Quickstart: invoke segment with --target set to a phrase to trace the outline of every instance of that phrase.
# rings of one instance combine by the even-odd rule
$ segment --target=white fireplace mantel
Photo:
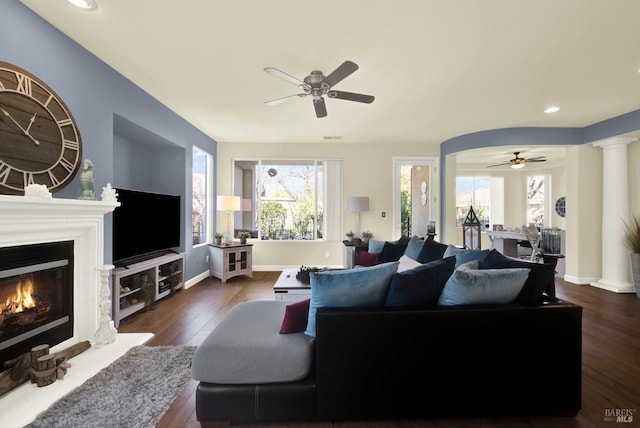
[[[5,247],[72,240],[74,244],[73,302],[74,318],[73,337],[51,348],[55,352],[82,341],[88,340],[93,344],[99,324],[99,294],[101,283],[98,267],[104,265],[104,216],[112,211],[120,204],[116,201],[97,201],[0,195],[0,247]],[[0,414],[0,427],[21,427],[30,422],[36,415],[119,357],[132,347],[146,343],[154,336],[150,333],[116,334],[116,342],[100,348],[92,346],[89,350],[70,360],[72,366],[64,380],[42,388],[28,382],[0,397],[0,402],[3,410]]]
[[[85,340],[92,340],[98,326],[99,276],[96,268],[104,263],[104,215],[114,210],[120,203],[113,202],[0,195],[0,247],[73,240],[74,244],[74,324],[73,337],[59,345],[63,347]]]

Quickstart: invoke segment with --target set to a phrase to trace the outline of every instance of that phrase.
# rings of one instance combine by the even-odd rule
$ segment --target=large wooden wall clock
[[[81,139],[75,121],[64,102],[52,89],[36,76],[14,65],[0,61],[0,193],[9,194],[24,194],[24,188],[31,183],[44,184],[53,194],[70,183],[80,166],[82,155]]]

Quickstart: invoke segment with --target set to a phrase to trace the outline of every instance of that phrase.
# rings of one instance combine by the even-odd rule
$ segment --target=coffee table
[[[311,297],[311,288],[309,284],[306,284],[297,280],[296,275],[299,269],[293,268],[287,268],[289,269],[284,269],[274,285],[275,299],[285,301],[300,301]]]

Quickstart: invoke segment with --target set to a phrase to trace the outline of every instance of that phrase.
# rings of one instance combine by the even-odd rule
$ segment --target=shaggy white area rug
[[[191,362],[196,346],[136,346],[67,395],[63,397],[42,413],[27,427],[32,428],[51,428],[94,427],[105,428],[116,427],[141,428],[154,427],[171,405],[179,393],[191,379]]]

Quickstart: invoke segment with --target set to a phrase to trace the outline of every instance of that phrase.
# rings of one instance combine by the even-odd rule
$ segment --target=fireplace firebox
[[[7,361],[12,359],[40,344],[56,345],[72,337],[73,333],[73,266],[74,244],[72,240],[63,242],[43,243],[0,248],[0,367]]]

